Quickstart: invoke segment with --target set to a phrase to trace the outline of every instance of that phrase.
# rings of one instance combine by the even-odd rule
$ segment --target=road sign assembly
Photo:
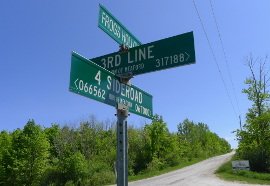
[[[90,60],[72,51],[69,90],[75,93],[106,104],[116,108],[117,122],[117,126],[116,131],[117,135],[116,172],[116,178],[117,186],[128,186],[128,169],[127,120],[129,111],[135,114],[151,119],[153,119],[152,96],[144,91],[128,83],[129,79],[136,75],[152,72],[185,65],[193,64],[196,62],[195,55],[194,39],[193,32],[190,32],[142,45],[140,41],[123,26],[104,6],[100,5],[99,10],[98,26],[118,43],[122,47],[120,51],[94,58]]]

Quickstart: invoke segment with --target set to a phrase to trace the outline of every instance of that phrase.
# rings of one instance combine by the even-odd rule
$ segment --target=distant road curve
[[[229,160],[235,152],[232,152],[227,154],[210,158],[201,162],[175,171],[158,176],[129,183],[129,186],[257,186],[253,184],[245,184],[234,182],[230,182],[224,181],[218,178],[214,173],[215,170],[225,162]]]

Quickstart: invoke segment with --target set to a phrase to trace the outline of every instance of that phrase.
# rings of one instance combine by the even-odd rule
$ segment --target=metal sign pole
[[[128,186],[128,155],[127,142],[128,144],[127,126],[128,110],[128,106],[127,106],[123,104],[117,103],[117,154],[117,186]],[[130,85],[130,80],[133,76],[132,73],[128,73],[130,74],[126,74],[119,76],[118,77],[120,82],[127,85]],[[128,48],[123,45],[121,45],[119,51],[120,53],[127,52]]]
[[[128,163],[127,136],[127,123],[128,111],[128,107],[122,104],[117,104],[117,164],[117,186],[128,186]]]

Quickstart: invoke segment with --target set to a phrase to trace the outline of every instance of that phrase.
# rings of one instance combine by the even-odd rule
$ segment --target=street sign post
[[[195,63],[195,56],[194,41],[193,32],[189,32],[187,33],[168,38],[146,44],[135,47],[130,49],[126,52],[117,52],[91,59],[92,61],[117,75],[128,74],[137,75],[155,71],[162,70],[166,69]]]
[[[138,88],[132,85],[128,85],[127,82],[132,76],[166,69],[195,63],[195,52],[193,32],[190,32],[161,40],[142,45],[140,41],[132,34],[104,7],[100,4],[99,12],[98,26],[117,42],[121,45],[120,51],[89,60],[74,52],[72,53],[69,90],[75,93],[115,107],[117,112],[117,154],[116,168],[117,186],[128,186],[128,151],[127,120],[129,111],[135,114],[151,119],[153,118],[152,103],[152,96]]]
[[[72,54],[71,66],[70,79],[69,90],[80,95],[90,98],[95,100],[115,107],[118,104],[122,104],[128,107],[129,111],[135,114],[143,116],[152,119],[153,112],[152,109],[152,97],[151,95],[132,85],[130,86],[119,82],[118,77],[112,73],[74,52]]]
[[[118,43],[121,45],[123,44],[124,45],[129,48],[130,48],[141,45],[141,42],[131,33],[109,12],[104,6],[100,5],[99,12],[99,17],[98,26]]]
[[[116,161],[117,172],[116,177],[117,175],[117,186],[127,186],[128,184],[128,143],[127,124],[128,112],[128,108],[125,106],[121,104],[118,104],[117,107],[117,153],[116,151],[117,157],[117,163]]]

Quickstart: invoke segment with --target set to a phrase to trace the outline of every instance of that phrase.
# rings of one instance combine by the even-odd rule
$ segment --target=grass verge
[[[232,170],[231,161],[228,162],[224,164],[215,172],[218,177],[225,180],[230,181],[236,181],[245,183],[256,184],[265,184],[270,185],[270,174],[268,173],[260,173],[249,171],[237,171],[235,172]]]
[[[206,160],[201,158],[199,159],[194,159],[190,161],[181,163],[182,164],[172,167],[168,167],[158,171],[144,172],[146,173],[136,175],[134,176],[129,176],[128,179],[130,181],[135,181],[148,178],[156,176],[167,173],[172,171],[177,170],[182,168],[199,162],[203,160]]]

